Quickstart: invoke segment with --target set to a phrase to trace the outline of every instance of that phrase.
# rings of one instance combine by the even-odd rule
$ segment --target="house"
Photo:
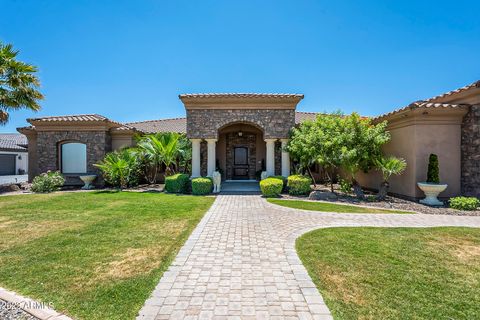
[[[68,183],[80,183],[78,175],[86,172],[100,174],[93,164],[101,160],[107,152],[134,144],[134,134],[174,131],[184,133],[192,142],[192,176],[210,175],[217,167],[223,172],[224,179],[231,180],[241,179],[252,180],[260,170],[265,170],[270,175],[289,175],[291,168],[289,155],[281,148],[287,143],[290,129],[305,120],[312,119],[321,114],[296,111],[298,103],[304,98],[302,94],[270,94],[218,93],[213,94],[185,94],[178,96],[185,106],[186,118],[166,119],[127,123],[119,123],[96,114],[47,117],[28,119],[31,126],[17,129],[28,137],[29,167],[29,178],[48,170],[60,170],[67,178]],[[408,167],[404,174],[391,180],[391,191],[400,196],[416,199],[423,196],[416,186],[416,182],[425,180],[428,155],[435,152],[439,157],[441,181],[450,185],[443,196],[449,197],[461,194],[480,196],[480,80],[470,85],[426,100],[416,102],[373,119],[375,122],[388,121],[388,129],[393,137],[385,147],[384,152],[407,159]],[[377,188],[380,182],[378,173],[373,172],[359,176],[359,181],[366,187]]]
[[[0,185],[10,183],[15,183],[27,181],[28,156],[27,149],[27,139],[24,135],[16,133],[0,133]]]

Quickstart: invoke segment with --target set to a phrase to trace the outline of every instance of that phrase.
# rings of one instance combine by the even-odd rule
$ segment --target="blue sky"
[[[340,109],[348,113],[356,111],[364,115],[377,115],[417,100],[452,90],[480,79],[480,1],[472,1],[239,1],[149,1],[145,0],[133,1],[12,1],[0,0],[0,40],[13,44],[21,51],[20,58],[39,67],[42,90],[46,98],[42,103],[43,109],[37,113],[25,111],[12,113],[9,124],[0,128],[0,132],[13,132],[16,127],[26,125],[25,118],[50,115],[98,113],[119,121],[133,121],[184,116],[184,109],[178,98],[179,93],[206,92],[275,92],[302,93],[306,96],[297,109],[304,111],[332,111]]]

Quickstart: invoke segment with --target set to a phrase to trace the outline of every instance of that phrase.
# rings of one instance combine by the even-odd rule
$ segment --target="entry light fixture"
[[[243,132],[241,131],[239,131],[238,134],[238,136],[242,137],[243,136]]]

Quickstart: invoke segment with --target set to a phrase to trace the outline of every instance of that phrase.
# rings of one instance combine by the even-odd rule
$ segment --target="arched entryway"
[[[266,144],[263,137],[263,131],[259,127],[249,123],[231,123],[224,126],[218,130],[218,140],[216,146],[217,166],[225,180],[255,180],[266,167],[265,159],[266,153]]]

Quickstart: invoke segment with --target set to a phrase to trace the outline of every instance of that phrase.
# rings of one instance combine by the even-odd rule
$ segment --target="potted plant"
[[[437,197],[442,192],[447,188],[448,184],[440,184],[439,173],[439,169],[438,156],[434,154],[430,154],[428,167],[427,178],[427,182],[417,182],[418,187],[423,191],[425,195],[425,199],[420,200],[420,204],[421,203],[432,206],[439,206],[443,205],[443,202],[439,201]]]

